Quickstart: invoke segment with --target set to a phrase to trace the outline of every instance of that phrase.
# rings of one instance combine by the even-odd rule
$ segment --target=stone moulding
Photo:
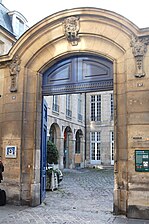
[[[67,84],[69,85],[64,85],[52,87],[50,85],[50,87],[48,86],[44,88],[42,93],[44,94],[42,95],[49,95],[49,93],[52,95],[56,94],[60,94],[65,92],[67,95],[67,93],[78,92],[89,92],[94,90],[98,91],[107,90],[112,90],[113,88],[113,80],[106,80],[102,81],[94,83],[75,84],[71,85]]]
[[[135,58],[136,64],[136,71],[134,75],[136,78],[140,78],[145,76],[145,74],[143,66],[143,62],[144,56],[147,51],[147,46],[149,43],[149,36],[142,37],[132,36],[132,40],[130,44],[130,45],[132,48],[132,52]]]
[[[21,61],[18,55],[16,55],[12,60],[9,66],[10,75],[11,79],[10,90],[10,92],[16,92],[17,90],[17,81],[18,75],[20,71],[20,65]]]
[[[74,46],[78,45],[78,42],[79,38],[78,34],[80,27],[79,21],[79,17],[72,16],[67,18],[66,18],[63,23],[64,31],[64,33],[68,41],[71,42],[72,45]]]

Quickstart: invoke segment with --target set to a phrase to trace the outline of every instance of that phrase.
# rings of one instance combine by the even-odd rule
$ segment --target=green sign
[[[135,150],[135,171],[142,172],[149,172],[149,150]]]

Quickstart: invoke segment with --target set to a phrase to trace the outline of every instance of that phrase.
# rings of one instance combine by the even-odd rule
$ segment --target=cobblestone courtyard
[[[98,170],[92,169],[80,169],[76,170],[65,170],[63,180],[58,190],[52,192],[47,190],[47,195],[45,201],[40,206],[36,207],[31,207],[13,206],[7,205],[0,208],[0,223],[27,224],[31,223],[44,224],[88,224],[129,224],[145,224],[149,223],[149,220],[139,220],[129,219],[124,216],[115,216],[112,214],[113,206],[113,170],[109,169]]]

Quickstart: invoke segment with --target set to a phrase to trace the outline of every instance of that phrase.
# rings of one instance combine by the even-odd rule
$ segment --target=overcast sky
[[[28,21],[28,25],[31,26],[38,22],[44,18],[56,12],[58,12],[62,10],[74,8],[79,7],[92,7],[101,8],[116,12],[117,13],[125,17],[131,21],[140,28],[149,27],[149,0],[140,0],[142,1],[136,0],[41,0],[43,1],[37,0],[2,0],[2,3],[11,11],[15,10],[18,11],[23,14]]]

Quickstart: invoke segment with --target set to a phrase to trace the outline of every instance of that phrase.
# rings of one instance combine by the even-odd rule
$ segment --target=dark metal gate
[[[41,202],[43,201],[46,195],[46,164],[47,148],[47,104],[45,100],[43,98],[42,113],[42,131],[41,136],[42,134],[41,149],[41,182],[40,180],[41,184]]]

